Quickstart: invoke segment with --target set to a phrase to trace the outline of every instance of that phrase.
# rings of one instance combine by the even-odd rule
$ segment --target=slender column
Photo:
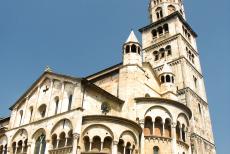
[[[117,154],[118,150],[118,144],[119,142],[118,141],[114,141],[113,143],[112,154]]]
[[[65,138],[65,148],[67,146],[68,138]]]
[[[49,150],[53,149],[52,148],[51,140],[46,140],[46,145],[45,154],[49,154]],[[42,147],[42,146],[41,145],[41,147]],[[41,152],[41,149],[40,150]]]
[[[153,126],[152,135],[155,136],[155,121],[153,121]]]
[[[177,154],[177,148],[176,135],[176,123],[172,123],[171,127],[172,139],[172,154]]]
[[[18,153],[17,152],[17,149],[18,147],[16,142],[15,150],[14,154]]]
[[[101,142],[100,152],[101,151],[103,150],[103,142]]]
[[[124,144],[123,154],[125,154],[126,150],[126,148]]]
[[[180,127],[180,140],[183,141],[182,132],[182,127]]]
[[[3,149],[2,154],[4,154],[6,149],[5,150],[5,146],[3,146]]]
[[[163,121],[162,125],[163,133],[162,135],[164,138],[165,134],[165,126],[164,125],[165,123]]]
[[[141,138],[140,149],[140,153],[144,154],[145,152],[144,144],[145,146],[144,141],[145,143],[144,131],[144,120],[140,122],[140,125],[143,131],[142,130]],[[154,134],[154,127],[153,129],[153,136]],[[153,121],[153,123],[154,123],[154,122]],[[125,153],[124,152],[124,154],[125,154]]]
[[[73,147],[72,154],[77,154],[78,152],[78,141],[80,136],[81,135],[76,133],[74,134],[73,135]],[[91,152],[91,148],[90,146],[90,150]]]
[[[31,151],[31,142],[28,142],[27,145],[27,153],[29,154],[33,153]]]
[[[92,141],[90,141],[89,151],[93,150],[92,149]]]
[[[130,147],[129,151],[130,149],[130,153],[128,154],[132,154],[132,149]]]

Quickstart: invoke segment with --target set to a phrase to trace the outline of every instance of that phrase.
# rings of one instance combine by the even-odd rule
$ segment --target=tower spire
[[[139,43],[139,42],[133,30],[131,30],[130,34],[125,43],[136,42],[134,43]]]

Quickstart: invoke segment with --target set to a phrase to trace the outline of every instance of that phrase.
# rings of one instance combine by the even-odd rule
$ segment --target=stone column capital
[[[74,139],[79,139],[80,138],[80,134],[76,133],[74,133],[73,136]]]
[[[115,145],[118,145],[119,141],[113,141],[114,146]]]

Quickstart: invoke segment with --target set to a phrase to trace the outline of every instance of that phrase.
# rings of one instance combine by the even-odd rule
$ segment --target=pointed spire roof
[[[139,43],[139,42],[133,30],[132,30],[128,38],[125,43],[134,42]]]

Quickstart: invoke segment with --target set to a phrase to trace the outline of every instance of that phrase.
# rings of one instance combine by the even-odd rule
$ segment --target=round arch
[[[18,135],[20,136],[20,138],[23,138],[25,140],[28,138],[28,133],[26,129],[20,129],[14,134],[14,136],[12,137],[11,143],[13,143],[14,141],[18,137]],[[20,134],[20,135],[19,134]]]
[[[133,137],[135,144],[136,146],[137,142],[137,139],[135,135],[132,131],[128,130],[126,130],[122,132],[119,138],[120,139],[124,141],[125,142],[123,138],[121,137],[128,134],[129,136],[130,134],[132,138]]]
[[[181,125],[183,123],[180,122],[179,118],[181,118],[181,117],[185,119],[187,126],[189,126],[189,120],[187,119],[189,119],[185,113],[181,113],[177,116],[177,121],[179,121]]]
[[[63,125],[66,125],[70,128],[68,129],[73,129],[73,126],[72,121],[66,118],[65,118],[63,119],[62,119],[57,122],[56,123],[51,130],[51,134],[53,134],[55,130],[56,129],[57,129],[60,124],[62,124],[63,121]],[[67,132],[66,132],[64,133],[69,133]]]
[[[155,105],[157,106],[153,106],[148,109],[147,110],[144,115],[144,119],[146,117],[148,112],[151,112],[149,111],[159,108],[157,109],[162,109],[163,110],[168,114],[172,121],[173,121],[173,117],[170,111],[164,107],[159,105]]]

